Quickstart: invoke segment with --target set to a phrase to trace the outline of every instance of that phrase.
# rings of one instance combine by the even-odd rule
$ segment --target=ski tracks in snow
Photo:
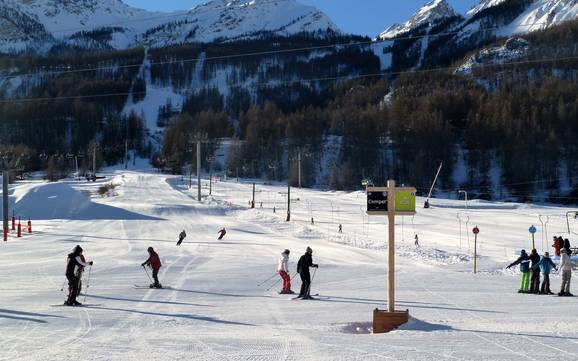
[[[453,306],[464,310],[468,315],[481,321],[484,321],[490,324],[495,322],[478,314],[468,310],[468,305],[464,306],[453,301],[447,297],[426,287],[418,278],[412,275],[412,278],[415,284],[416,284],[430,295],[442,300]],[[479,338],[514,355],[530,360],[536,361],[540,360],[533,357],[522,351],[517,351],[499,342],[493,338],[481,334],[480,331],[470,330],[470,332]],[[570,356],[574,359],[575,354],[561,349],[557,347],[546,344],[526,335],[520,334],[517,336],[532,343],[537,344],[541,346]],[[435,310],[442,316],[444,316],[440,310]]]

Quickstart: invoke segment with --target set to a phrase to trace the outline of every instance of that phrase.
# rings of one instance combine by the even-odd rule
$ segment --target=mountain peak
[[[431,0],[419,9],[403,26],[396,24],[388,28],[378,36],[381,39],[391,39],[403,34],[411,31],[426,24],[432,26],[439,22],[456,15],[456,13],[446,0]]]

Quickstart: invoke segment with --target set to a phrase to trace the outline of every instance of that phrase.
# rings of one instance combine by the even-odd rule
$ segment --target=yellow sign
[[[397,191],[395,199],[395,212],[415,212],[416,208],[416,195],[415,191]]]

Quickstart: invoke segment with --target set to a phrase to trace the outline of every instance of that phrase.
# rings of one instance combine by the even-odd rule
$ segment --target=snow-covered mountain
[[[396,24],[389,27],[377,37],[380,39],[391,39],[401,35],[401,34],[408,33],[423,26],[433,26],[442,22],[452,17],[456,16],[456,14],[452,7],[448,4],[446,0],[431,0],[417,11],[404,25]]]
[[[99,48],[122,49],[145,43],[152,46],[163,46],[189,42],[209,42],[218,39],[233,39],[251,37],[264,32],[280,35],[289,35],[302,32],[316,33],[339,32],[337,26],[324,14],[315,8],[301,4],[294,0],[281,0],[277,1],[265,0],[213,0],[187,11],[168,13],[151,12],[131,7],[119,0],[3,0],[0,4],[0,51],[46,50],[56,45],[77,46],[87,48]]]
[[[189,42],[209,42],[218,39],[235,39],[251,37],[261,33],[271,33],[285,36],[303,32],[324,34],[328,31],[333,32],[339,32],[338,27],[323,13],[311,6],[305,6],[294,0],[280,0],[276,1],[266,0],[214,0],[189,10],[183,19],[165,23],[161,26],[150,30],[144,35],[144,41],[154,46],[163,46],[170,44]]]
[[[392,60],[392,69],[399,70],[429,66],[445,65],[461,58],[470,51],[477,50],[502,37],[508,38],[551,27],[578,18],[578,0],[483,0],[463,15],[457,15],[445,0],[431,0],[420,9],[403,25],[396,24],[388,28],[376,38],[380,40],[394,41],[393,45],[388,45],[381,56],[386,56],[388,52]],[[411,36],[402,42],[395,42],[395,39]]]

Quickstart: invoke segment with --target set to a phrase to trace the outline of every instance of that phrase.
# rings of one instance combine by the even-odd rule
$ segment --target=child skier
[[[186,238],[186,234],[185,230],[181,230],[183,231],[179,234],[179,239],[176,245],[179,246],[181,245],[182,241]]]
[[[220,240],[224,237],[226,233],[226,229],[224,228],[223,228],[217,232],[220,234],[218,238],[218,240]]]
[[[522,274],[520,288],[517,293],[528,293],[529,289],[530,273],[529,264],[530,260],[525,250],[521,250],[521,254],[519,258],[508,266],[506,268],[508,269],[515,265],[520,264],[520,270]]]
[[[66,274],[69,284],[69,292],[68,297],[64,304],[70,306],[78,306],[82,304],[75,300],[79,292],[78,290],[80,282],[80,278],[81,273],[79,270],[89,265],[92,266],[94,262],[84,262],[81,257],[84,250],[78,244],[74,249],[72,253],[68,254],[67,261]]]
[[[562,280],[561,289],[557,296],[574,296],[570,292],[570,285],[572,269],[572,265],[571,261],[570,256],[566,248],[562,248],[561,253],[560,270],[562,273]]]
[[[533,269],[539,267],[541,271],[543,276],[543,280],[541,285],[540,294],[554,294],[550,289],[550,283],[549,276],[553,267],[556,271],[558,269],[551,259],[548,252],[545,252],[541,259],[539,263],[533,267]]]
[[[278,261],[278,265],[277,270],[282,279],[283,283],[283,289],[278,293],[283,294],[295,294],[291,289],[291,281],[289,273],[288,264],[290,250],[286,249],[281,255]]]
[[[318,268],[318,265],[313,263],[312,258],[312,249],[309,247],[306,248],[306,253],[300,257],[297,267],[297,271],[300,275],[302,282],[300,293],[297,298],[306,299],[314,299],[310,296],[311,280],[309,267]]]
[[[147,260],[141,264],[142,267],[149,266],[152,270],[152,275],[154,283],[150,285],[150,288],[162,288],[162,286],[159,282],[158,277],[158,272],[162,265],[160,259],[159,255],[156,253],[152,247],[148,247],[148,252],[149,256]]]

